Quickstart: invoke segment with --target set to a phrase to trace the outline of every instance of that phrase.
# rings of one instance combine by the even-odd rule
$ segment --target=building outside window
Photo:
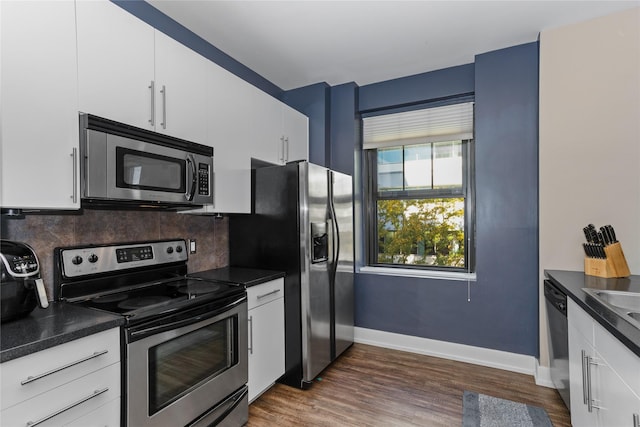
[[[463,103],[363,118],[366,193],[365,210],[367,264],[371,266],[397,267],[472,272],[474,264],[473,133],[473,103]]]

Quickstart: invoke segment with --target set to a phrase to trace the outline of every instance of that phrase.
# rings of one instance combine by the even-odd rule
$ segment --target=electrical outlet
[[[189,253],[191,254],[195,254],[196,252],[196,240],[194,239],[189,239]]]

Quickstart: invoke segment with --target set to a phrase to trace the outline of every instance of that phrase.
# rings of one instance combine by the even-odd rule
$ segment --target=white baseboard
[[[472,346],[429,339],[369,329],[356,327],[354,333],[354,342],[409,352],[453,360],[535,376],[536,384],[553,388],[547,368],[541,367],[535,357]],[[538,378],[541,374],[540,383]]]
[[[551,378],[551,372],[549,367],[541,366],[537,360],[536,362],[536,372],[534,376],[535,377],[535,381],[537,385],[546,387],[551,388],[555,388]]]

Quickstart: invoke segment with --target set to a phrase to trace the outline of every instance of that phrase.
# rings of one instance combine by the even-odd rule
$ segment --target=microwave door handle
[[[189,154],[186,159],[187,166],[186,177],[186,183],[190,182],[189,188],[185,194],[185,198],[189,201],[193,200],[196,188],[197,180],[197,172],[193,155]]]

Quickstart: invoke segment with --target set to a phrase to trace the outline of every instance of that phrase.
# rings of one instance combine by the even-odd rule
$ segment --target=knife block
[[[585,274],[605,278],[617,278],[628,277],[630,273],[622,248],[619,242],[618,242],[605,246],[604,250],[606,255],[606,259],[585,257]]]

